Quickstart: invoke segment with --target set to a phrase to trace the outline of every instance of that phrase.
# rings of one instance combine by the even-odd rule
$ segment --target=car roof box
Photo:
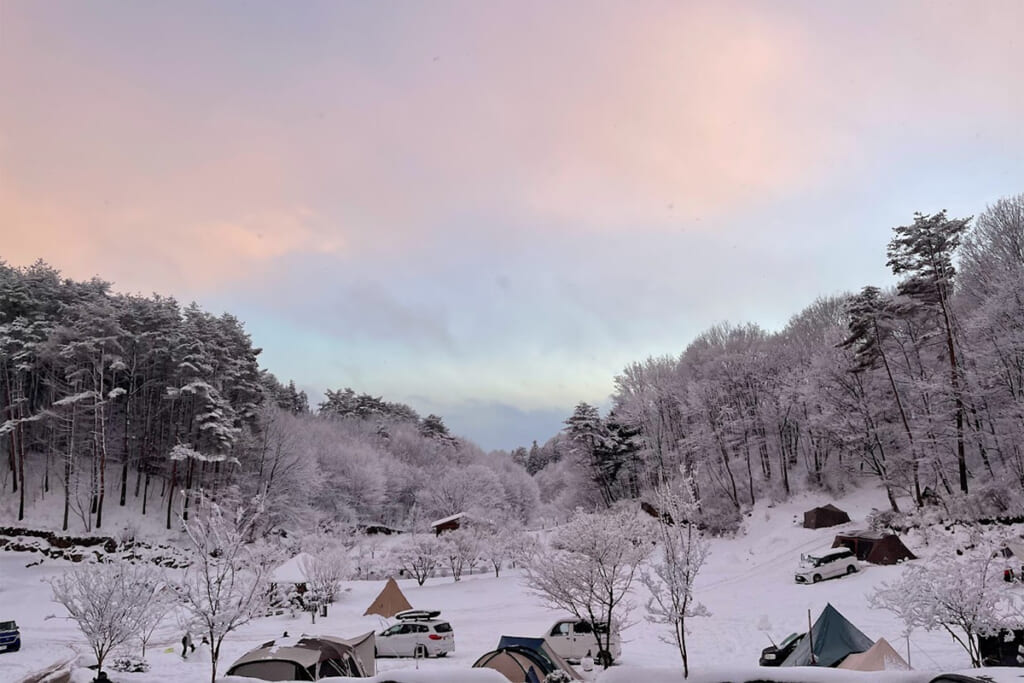
[[[395,614],[395,618],[401,620],[427,620],[437,618],[440,614],[440,610],[434,610],[410,609]]]

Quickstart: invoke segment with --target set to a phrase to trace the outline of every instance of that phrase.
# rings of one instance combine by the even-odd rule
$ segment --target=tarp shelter
[[[484,654],[473,664],[473,668],[490,668],[498,671],[512,683],[541,683],[553,670],[561,670],[568,674],[572,680],[584,680],[575,670],[557,654],[543,638],[502,636],[496,649]]]
[[[400,612],[413,608],[400,589],[397,583],[393,578],[389,578],[385,586],[364,613],[364,616],[376,614],[386,618],[390,618]]]
[[[275,583],[284,584],[304,584],[308,582],[307,569],[317,560],[312,555],[302,552],[288,560],[278,567],[272,572],[271,580]]]
[[[853,550],[859,560],[875,564],[888,565],[896,564],[901,561],[916,559],[915,555],[906,547],[896,535],[862,530],[858,530],[842,534],[837,534],[832,547],[847,547]]]
[[[805,512],[804,517],[803,527],[812,529],[835,526],[841,524],[850,522],[850,516],[844,511],[831,504],[826,504],[825,506],[817,507]]]
[[[317,681],[322,679],[342,677],[363,678],[373,675],[375,668],[375,661],[373,657],[374,633],[370,632],[353,639],[345,639],[326,636],[302,636],[297,640],[270,641],[248,652],[234,662],[228,670],[227,675],[248,677],[269,681]]]
[[[874,643],[831,605],[828,603],[812,627],[809,637],[803,638],[794,650],[780,666],[812,666],[833,667],[851,654],[864,652],[870,649]]]
[[[842,669],[860,671],[881,671],[910,670],[909,665],[891,645],[884,638],[880,638],[871,648],[862,653],[851,654],[842,661],[837,668]]]

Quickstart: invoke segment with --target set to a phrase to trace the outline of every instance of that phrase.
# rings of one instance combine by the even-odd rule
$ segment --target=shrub
[[[147,660],[141,657],[130,655],[120,655],[113,658],[109,668],[119,672],[134,673],[145,673],[149,671],[150,666]]]

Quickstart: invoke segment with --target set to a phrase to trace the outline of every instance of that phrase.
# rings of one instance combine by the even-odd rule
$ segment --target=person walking
[[[183,650],[181,655],[183,659],[187,658],[187,655],[190,649],[193,653],[195,650],[195,646],[192,642],[190,633],[186,632],[181,641]]]

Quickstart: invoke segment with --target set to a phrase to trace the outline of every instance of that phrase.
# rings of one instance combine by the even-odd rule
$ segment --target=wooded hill
[[[1024,195],[999,201],[975,219],[950,218],[944,213],[915,216],[911,224],[895,227],[885,255],[898,284],[891,290],[867,285],[858,293],[821,298],[793,317],[783,330],[772,333],[753,325],[717,325],[697,337],[682,353],[629,364],[616,378],[611,412],[603,418],[592,405],[579,404],[559,438],[539,449],[516,451],[517,459],[535,472],[543,493],[582,474],[588,500],[608,503],[640,496],[662,481],[684,478],[708,517],[734,529],[743,510],[761,497],[784,498],[803,488],[839,489],[858,478],[878,482],[890,493],[891,508],[899,510],[898,495],[909,496],[912,508],[931,501],[955,517],[997,516],[1020,510],[1024,495]]]
[[[231,315],[214,316],[194,304],[182,307],[173,298],[118,295],[101,279],[76,283],[40,261],[27,269],[0,264],[0,445],[7,466],[0,469],[0,502],[10,517],[26,521],[33,507],[62,506],[62,528],[101,529],[109,505],[130,506],[138,515],[160,515],[169,529],[177,514],[186,514],[196,491],[248,499],[257,494],[266,495],[269,525],[359,522],[403,524],[472,507],[486,490],[498,509],[522,517],[537,501],[536,487],[525,472],[506,458],[488,457],[472,444],[452,437],[439,416],[421,417],[409,407],[349,390],[329,391],[317,415],[311,414],[306,395],[258,367],[258,353],[240,321]],[[453,482],[466,483],[466,473],[477,475],[479,495],[455,491]]]

